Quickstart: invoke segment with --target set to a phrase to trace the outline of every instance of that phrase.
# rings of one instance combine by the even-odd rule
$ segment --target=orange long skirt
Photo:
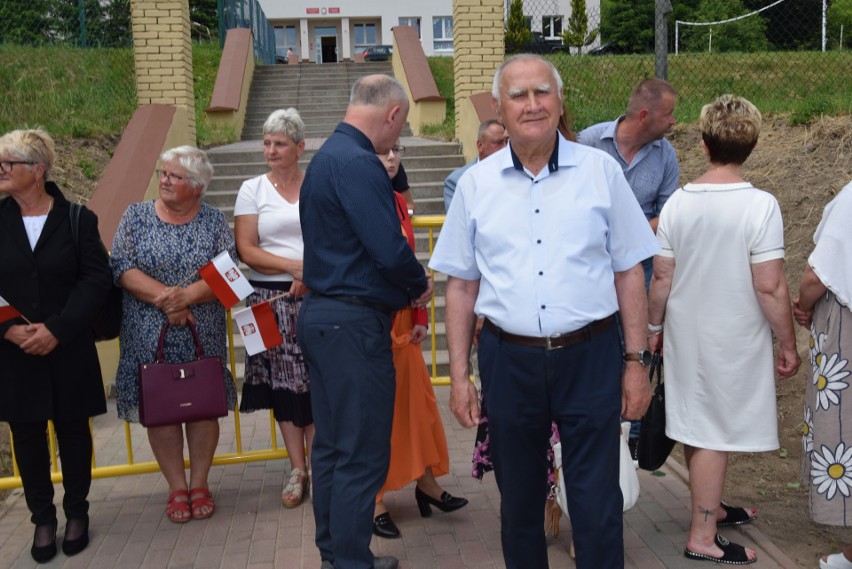
[[[399,489],[423,475],[426,468],[430,466],[435,477],[447,474],[449,470],[449,460],[445,433],[428,371],[422,353],[421,345],[409,343],[413,326],[411,309],[403,309],[396,314],[391,332],[394,364],[396,369],[396,388],[389,471],[384,485],[376,496],[378,502],[386,491]]]

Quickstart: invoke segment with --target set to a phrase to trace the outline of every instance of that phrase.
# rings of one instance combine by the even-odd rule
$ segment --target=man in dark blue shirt
[[[312,159],[303,182],[300,198],[300,217],[305,246],[303,281],[311,290],[300,312],[297,333],[311,377],[312,411],[316,430],[312,453],[313,499],[317,543],[322,559],[322,569],[396,569],[396,557],[374,557],[369,548],[375,497],[386,477],[389,460],[395,384],[390,334],[392,313],[407,305],[424,306],[432,296],[432,281],[415,257],[400,228],[391,182],[377,154],[386,154],[398,138],[410,106],[401,83],[385,75],[369,75],[356,81],[344,120]]]

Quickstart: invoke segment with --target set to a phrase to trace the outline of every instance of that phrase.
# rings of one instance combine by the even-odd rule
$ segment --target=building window
[[[288,48],[292,48],[294,53],[299,53],[296,30],[296,26],[279,26],[274,28],[276,51],[277,55],[282,55],[286,54]]]
[[[542,32],[545,37],[552,38],[560,37],[562,34],[562,16],[542,16]]]
[[[421,17],[399,17],[399,25],[409,26],[414,27],[417,31],[419,37],[421,37],[420,27],[421,25]]]
[[[439,16],[433,18],[433,49],[436,51],[452,51],[453,47],[453,20],[451,16]]]
[[[376,44],[376,27],[374,23],[368,23],[364,24],[354,24],[354,38],[355,52],[357,53],[368,47]]]

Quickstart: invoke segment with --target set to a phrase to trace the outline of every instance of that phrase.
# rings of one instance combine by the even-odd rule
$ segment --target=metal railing
[[[220,46],[223,47],[227,31],[234,28],[248,28],[252,30],[254,42],[254,53],[256,58],[264,64],[274,64],[276,55],[274,31],[258,1],[254,0],[218,0],[219,26],[219,34]]]
[[[287,458],[288,455],[283,445],[279,446],[277,425],[271,410],[269,412],[270,448],[250,450],[244,449],[238,404],[231,416],[234,422],[235,452],[214,454],[212,465],[219,466]],[[139,425],[132,425],[125,421],[123,425],[127,460],[124,464],[98,465],[97,460],[96,449],[93,449],[92,474],[94,478],[104,478],[145,474],[159,471],[159,466],[156,461],[136,462],[134,455],[133,433],[140,435],[144,434],[144,428]],[[449,378],[445,376],[437,376],[438,365],[436,343],[437,336],[435,323],[436,317],[435,298],[430,302],[431,352],[430,373],[433,385],[449,385]],[[414,228],[427,229],[430,257],[434,247],[434,231],[442,226],[445,216],[441,215],[411,217]],[[52,422],[48,423],[49,446],[51,459],[51,478],[54,483],[62,482],[62,475],[59,466],[55,433]],[[232,377],[237,377],[237,363],[233,323],[230,310],[226,313],[227,323],[229,365]],[[12,450],[13,475],[0,478],[0,490],[4,490],[21,487],[21,481]],[[189,466],[189,459],[184,459],[185,468]],[[90,419],[90,429],[94,428]]]

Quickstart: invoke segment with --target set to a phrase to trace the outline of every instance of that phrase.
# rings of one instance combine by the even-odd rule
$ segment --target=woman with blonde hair
[[[65,493],[63,503],[66,522],[62,551],[67,555],[77,554],[88,545],[89,505],[87,498],[91,484],[92,444],[88,418],[106,412],[103,384],[91,323],[111,288],[107,256],[99,237],[97,217],[85,207],[80,210],[76,239],[71,224],[70,205],[56,184],[48,179],[56,156],[52,138],[43,130],[15,130],[0,138],[0,191],[10,197],[0,201],[0,297],[20,315],[0,322],[0,420],[9,422],[13,437],[13,447],[35,533],[30,555],[41,564],[56,556],[57,521],[47,435],[47,420],[54,422],[60,455]]]
[[[270,114],[263,127],[263,152],[270,172],[245,181],[240,188],[234,209],[236,244],[241,258],[250,268],[249,279],[256,291],[247,298],[247,304],[252,305],[278,297],[272,304],[284,340],[284,344],[247,357],[240,412],[249,412],[261,409],[272,409],[282,434],[292,468],[281,494],[282,504],[289,509],[301,504],[309,489],[309,470],[305,455],[307,450],[309,457],[314,433],[309,377],[301,349],[296,339],[296,321],[307,289],[302,282],[303,244],[299,213],[299,199],[304,173],[298,165],[305,149],[303,121],[295,108],[277,110]]]
[[[743,165],[757,142],[761,124],[761,113],[746,99],[725,94],[703,108],[700,116],[701,144],[709,163],[705,174],[673,194],[661,213],[657,234],[662,250],[655,258],[649,301],[649,333],[652,352],[665,347],[666,433],[671,438],[684,444],[692,495],[692,521],[684,555],[689,559],[731,564],[748,564],[756,561],[755,550],[730,542],[716,531],[718,527],[749,523],[757,517],[754,510],[730,506],[721,501],[729,452],[763,452],[779,448],[775,391],[775,371],[782,379],[794,376],[799,366],[787,283],[783,269],[784,248],[782,216],[776,198],[743,180]],[[779,342],[777,361],[773,371],[773,333]]]

